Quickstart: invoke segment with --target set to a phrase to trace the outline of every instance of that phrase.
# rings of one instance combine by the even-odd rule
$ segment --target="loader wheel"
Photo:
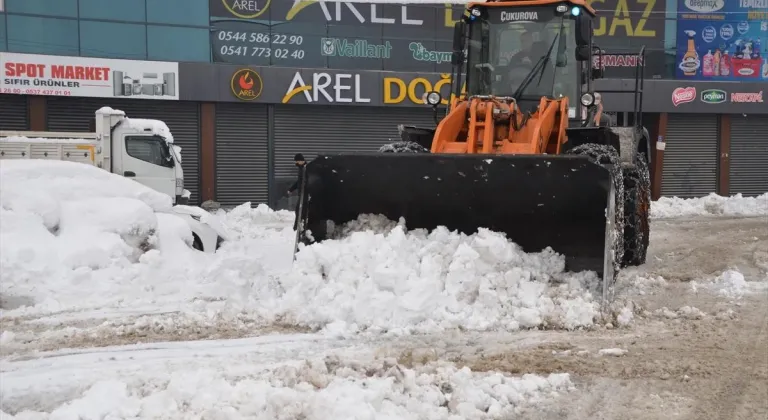
[[[615,191],[615,218],[613,222],[613,249],[614,253],[613,266],[613,278],[608,279],[608,283],[612,284],[615,280],[615,276],[621,267],[621,262],[623,261],[624,247],[624,183],[620,157],[617,151],[613,147],[599,144],[586,144],[572,148],[567,153],[572,154],[589,156],[597,163],[608,168],[612,174]]]
[[[647,161],[644,155],[638,153],[634,168],[625,168],[624,173],[625,203],[624,252],[622,263],[622,267],[645,264],[647,249],[649,245],[650,228],[649,223],[650,197],[650,176]]]
[[[419,144],[415,142],[407,141],[399,141],[382,146],[379,150],[380,153],[429,153],[429,150],[425,148]]]

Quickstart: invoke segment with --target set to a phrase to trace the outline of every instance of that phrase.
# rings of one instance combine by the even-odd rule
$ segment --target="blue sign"
[[[676,76],[678,79],[724,81],[757,81],[768,80],[768,0],[678,0]]]

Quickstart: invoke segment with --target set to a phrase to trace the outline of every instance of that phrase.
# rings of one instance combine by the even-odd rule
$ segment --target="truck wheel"
[[[650,228],[649,224],[650,196],[650,176],[647,161],[643,154],[638,153],[635,162],[635,168],[624,168],[625,213],[624,241],[625,245],[622,266],[640,265],[645,263],[649,241]]]
[[[429,153],[429,150],[425,148],[419,144],[415,142],[407,141],[400,141],[384,145],[379,150],[380,153]]]
[[[614,251],[613,266],[613,278],[608,279],[611,284],[615,281],[615,276],[621,267],[621,263],[623,259],[624,247],[624,183],[620,157],[617,151],[613,147],[599,144],[586,144],[575,147],[567,152],[567,154],[583,155],[591,158],[594,162],[607,168],[611,172],[613,180],[615,192],[615,213],[612,225],[613,229],[611,236],[613,239],[613,243],[608,245]]]

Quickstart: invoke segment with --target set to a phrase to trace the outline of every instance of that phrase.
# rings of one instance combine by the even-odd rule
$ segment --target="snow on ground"
[[[712,193],[705,197],[684,199],[676,197],[663,197],[651,203],[651,217],[655,219],[692,216],[716,215],[721,216],[768,216],[768,192],[759,196],[753,197],[744,197],[740,194],[728,197],[722,196]]]
[[[765,277],[764,281],[747,281],[742,273],[737,270],[732,269],[724,272],[716,278],[709,281],[695,281],[691,282],[691,291],[697,292],[701,289],[707,290],[725,298],[737,300],[747,295],[750,295],[768,289],[768,276]]]
[[[547,402],[574,389],[568,373],[514,376],[492,372],[476,372],[440,361],[408,367],[391,358],[376,358],[367,350],[340,347],[330,352],[322,350],[323,346],[340,346],[343,342],[325,343],[317,335],[283,336],[234,340],[138,345],[87,351],[41,353],[37,358],[14,363],[15,369],[5,372],[1,384],[3,410],[19,419],[163,418],[168,419],[212,418],[241,419],[386,419],[490,419],[509,418],[522,408]]]

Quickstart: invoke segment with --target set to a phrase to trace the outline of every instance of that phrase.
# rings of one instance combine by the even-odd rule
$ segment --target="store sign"
[[[598,16],[594,31],[596,37],[609,36],[607,37],[657,38],[661,37],[663,40],[665,0],[587,0],[589,5],[598,11]],[[661,19],[656,19],[651,15],[655,12],[662,12]]]
[[[721,103],[726,102],[727,95],[725,91],[717,89],[708,89],[702,91],[700,96],[700,100],[705,103],[710,104],[717,104]]]
[[[425,93],[435,91],[439,92],[443,98],[441,102],[444,105],[448,105],[452,94],[451,90],[452,82],[450,74],[440,74],[427,77],[422,77],[418,75],[413,75],[409,78],[394,76],[387,76],[383,77],[383,102],[390,105],[397,104],[403,104],[424,105],[423,96]],[[464,84],[462,92],[466,92],[466,84]]]
[[[685,103],[689,103],[694,101],[696,97],[697,91],[695,87],[688,87],[684,88],[677,88],[673,91],[672,96],[672,102],[675,107]]]
[[[736,103],[764,103],[763,96],[763,91],[760,91],[756,93],[731,93],[731,102]]]
[[[2,72],[2,82],[0,86],[0,93],[7,94],[88,97],[126,97],[143,99],[178,100],[178,63],[172,62],[138,61],[79,57],[51,56],[9,53],[0,53],[0,68]]]
[[[353,74],[337,73],[332,75],[325,72],[320,72],[312,73],[310,82],[305,82],[302,72],[296,71],[292,80],[281,101],[282,103],[297,102],[301,101],[291,100],[299,94],[303,94],[306,103],[370,103],[372,99],[364,96],[360,74]]]
[[[245,101],[251,101],[256,99],[261,95],[263,88],[263,82],[261,76],[256,71],[249,69],[242,69],[235,72],[232,76],[230,83],[230,88],[234,96],[239,99]]]

